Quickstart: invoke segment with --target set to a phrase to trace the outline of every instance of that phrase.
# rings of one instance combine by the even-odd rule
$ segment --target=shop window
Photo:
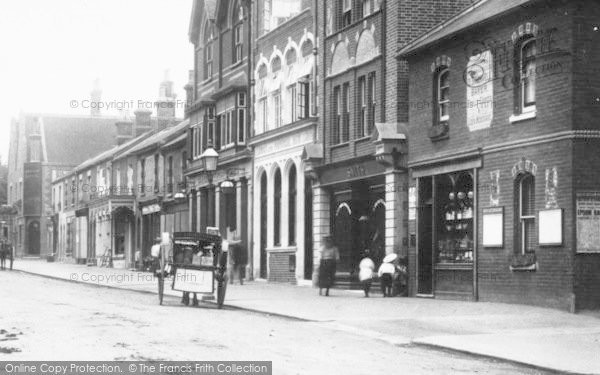
[[[450,72],[447,67],[441,67],[437,72],[435,77],[436,87],[435,99],[436,103],[436,113],[434,126],[441,123],[448,122],[449,118],[449,103],[450,105],[449,97],[450,89],[449,80]]]
[[[294,165],[292,165],[289,171],[289,175],[288,179],[289,185],[289,201],[288,221],[289,243],[290,246],[294,246],[296,243],[296,210],[297,190],[296,184],[297,180],[296,175],[296,169]]]
[[[528,173],[520,174],[515,182],[515,203],[516,207],[515,238],[515,253],[523,255],[534,252],[535,213],[534,211],[535,203],[535,181],[534,176]]]
[[[533,35],[526,35],[516,44],[515,53],[517,66],[515,67],[518,77],[518,84],[515,88],[515,114],[521,114],[534,113],[536,109],[536,77],[535,73],[536,67],[536,55],[537,49],[536,40]]]
[[[273,226],[274,224],[273,233],[273,242],[275,246],[279,246],[281,243],[281,200],[282,192],[281,177],[281,173],[278,167],[274,173],[274,189]]]
[[[461,172],[452,174],[436,176],[435,181],[435,199],[434,206],[438,213],[435,217],[437,246],[436,263],[471,263],[473,259],[473,225],[473,209],[474,205],[473,178],[471,172]]]

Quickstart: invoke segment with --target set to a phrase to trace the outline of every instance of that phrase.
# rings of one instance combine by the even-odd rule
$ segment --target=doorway
[[[304,224],[305,238],[304,245],[305,243],[304,256],[304,279],[308,280],[312,279],[313,265],[313,221],[313,204],[312,185],[310,179],[305,179],[305,201]]]
[[[424,295],[433,295],[433,243],[434,239],[433,234],[433,186],[431,177],[418,178],[418,210],[417,255],[417,293]]]
[[[260,195],[261,199],[260,208],[260,278],[265,279],[267,278],[267,253],[266,251],[267,243],[267,180],[266,174],[264,171],[261,176],[260,185]]]
[[[33,255],[35,256],[40,255],[40,226],[39,221],[33,221],[29,223],[28,228],[27,240],[28,242],[28,251],[29,255]]]

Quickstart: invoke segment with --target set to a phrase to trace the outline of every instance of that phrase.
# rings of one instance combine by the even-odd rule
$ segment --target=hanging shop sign
[[[503,247],[504,211],[504,207],[483,208],[483,247]]]
[[[470,131],[474,131],[491,127],[493,116],[493,64],[492,55],[490,50],[486,50],[470,58],[466,69],[464,79],[467,87],[466,98],[467,124]]]
[[[557,246],[562,245],[563,241],[562,209],[558,208],[554,209],[539,210],[539,246]]]
[[[577,224],[577,252],[582,253],[600,253],[600,192],[585,192],[577,194]]]
[[[151,204],[153,205],[144,206],[142,209],[142,215],[145,215],[155,213],[160,211],[161,209],[159,204]]]

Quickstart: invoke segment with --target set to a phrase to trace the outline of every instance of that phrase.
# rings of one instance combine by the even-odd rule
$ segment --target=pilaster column
[[[252,191],[252,200],[253,204],[248,206],[252,216],[251,224],[252,222],[252,230],[253,234],[252,241],[253,256],[251,260],[252,266],[252,274],[254,278],[260,278],[260,248],[262,240],[261,237],[261,227],[263,224],[261,221],[261,197],[262,193],[261,188],[261,175],[255,173],[254,177],[255,177],[254,185],[248,189],[250,194]]]
[[[253,206],[253,187],[252,180],[250,177],[247,181],[247,209],[245,214],[247,218],[246,239],[247,259],[248,261],[246,267],[246,277],[251,280],[255,279],[254,278],[254,270],[256,269],[254,266],[254,253],[255,255],[253,239],[256,238],[253,236],[254,232],[253,228],[255,227],[254,223],[256,223],[253,217],[254,213]]]
[[[192,228],[192,230],[194,230],[198,232],[202,232],[201,212],[202,208],[202,195],[200,190],[199,190],[197,191],[196,192],[196,212],[194,213],[196,216],[196,228]],[[192,222],[193,221],[190,221],[190,227]]]
[[[267,239],[266,243],[268,248],[272,248],[274,245],[274,192],[274,180],[273,176],[267,176]],[[267,262],[267,268],[268,266],[268,260]]]
[[[235,182],[236,205],[235,207],[236,211],[236,231],[238,236],[242,236],[242,217],[243,213],[242,206],[243,208],[242,201],[243,200],[242,193],[242,181],[238,180],[238,181]]]
[[[188,230],[192,231],[196,228],[192,228],[193,219],[193,215],[195,214],[193,211],[193,204],[194,194],[192,191],[189,195],[188,200]]]
[[[281,169],[281,197],[280,202],[281,206],[280,213],[281,211],[280,224],[280,240],[281,246],[288,246],[289,242],[289,170],[285,174],[285,169]]]
[[[313,237],[314,249],[315,249],[313,257],[313,284],[316,284],[318,274],[317,274],[320,258],[320,254],[319,250],[323,243],[323,237],[330,234],[330,195],[328,190],[319,186],[313,187]]]
[[[222,231],[221,227],[221,190],[219,186],[216,186],[215,189],[214,208],[215,206],[215,222],[214,226],[215,226],[220,229],[222,236],[224,233],[224,227]]]
[[[407,173],[392,170],[385,173],[385,199],[386,203],[385,220],[385,246],[386,254],[392,253],[395,250],[399,251],[399,256],[404,257],[408,255],[408,229],[407,212],[408,208]]]
[[[296,280],[304,280],[305,255],[306,251],[305,246],[306,246],[305,241],[305,180],[304,173],[297,173],[296,184],[296,213],[295,217],[296,223],[295,227],[296,229],[296,234],[295,238],[297,251],[296,252]],[[302,171],[303,169],[298,168],[297,170]]]

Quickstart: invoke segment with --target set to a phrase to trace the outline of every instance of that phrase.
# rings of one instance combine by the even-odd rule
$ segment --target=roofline
[[[524,3],[515,6],[504,11],[482,19],[477,22],[459,29],[454,32],[443,37],[434,39],[427,43],[417,47],[415,47],[419,42],[427,38],[463,16],[477,8],[483,4],[494,0],[481,0],[460,12],[460,13],[434,27],[415,39],[407,45],[402,48],[396,55],[396,58],[408,57],[432,45],[461,33],[468,29],[476,27],[514,11],[514,9],[522,6],[525,4],[534,2],[538,0],[529,0]]]

